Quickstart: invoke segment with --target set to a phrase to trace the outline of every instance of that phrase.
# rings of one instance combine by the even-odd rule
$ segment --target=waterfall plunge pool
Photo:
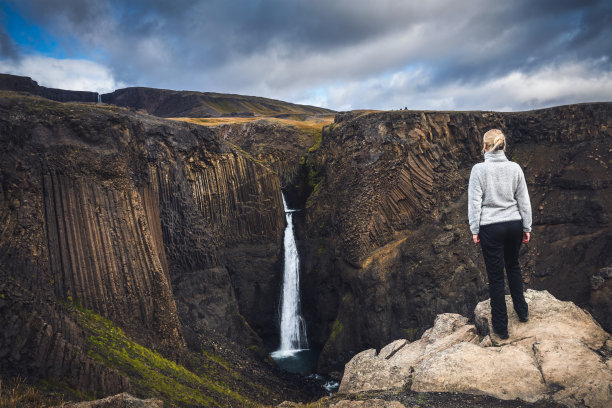
[[[300,349],[296,350],[280,350],[270,353],[276,364],[282,369],[289,372],[303,375],[312,380],[317,382],[331,395],[338,390],[339,384],[337,381],[329,380],[323,376],[314,372],[320,351],[316,349]]]
[[[305,375],[311,374],[314,371],[320,352],[319,350],[311,349],[299,349],[295,350],[278,350],[270,353],[270,355],[281,369],[290,372]]]

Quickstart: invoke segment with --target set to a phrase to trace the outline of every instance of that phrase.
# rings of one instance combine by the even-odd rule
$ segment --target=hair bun
[[[496,145],[501,142],[505,141],[505,136],[502,134],[498,134],[494,139],[493,144]]]

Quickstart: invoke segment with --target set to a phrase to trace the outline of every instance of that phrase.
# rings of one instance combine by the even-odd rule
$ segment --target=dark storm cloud
[[[4,28],[4,27],[0,26],[0,58],[5,58],[14,59],[18,58],[19,54],[17,49],[13,41],[8,34]]]
[[[133,85],[248,93],[283,98],[302,98],[314,88],[374,79],[407,70],[420,70],[428,81],[414,81],[414,90],[457,84],[476,84],[501,78],[517,71],[527,75],[536,74],[549,67],[584,61],[589,63],[589,75],[611,71],[612,3],[608,1],[521,1],[504,2],[480,0],[461,1],[433,0],[427,2],[346,0],[249,0],[167,1],[31,0],[14,4],[22,14],[65,41],[64,48],[76,54],[88,53],[111,69],[117,81]]]
[[[7,58],[13,60],[19,58],[19,52],[16,45],[8,33],[5,27],[4,22],[6,17],[1,9],[0,12],[0,23],[2,23],[0,26],[0,58]]]

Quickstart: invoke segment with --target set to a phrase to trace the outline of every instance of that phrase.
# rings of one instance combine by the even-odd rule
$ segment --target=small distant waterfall
[[[281,306],[281,316],[280,335],[281,337],[280,352],[304,349],[308,348],[306,333],[305,323],[300,314],[299,269],[299,258],[293,231],[293,223],[292,218],[294,210],[288,209],[283,193],[283,204],[286,216],[287,225],[284,234],[284,269],[282,293]]]
[[[102,103],[101,96],[101,95],[99,92],[97,95],[97,102],[98,104]]]

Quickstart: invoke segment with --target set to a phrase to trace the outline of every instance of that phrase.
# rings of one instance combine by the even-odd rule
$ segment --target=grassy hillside
[[[112,93],[102,95],[102,102],[145,110],[151,114],[163,117],[211,117],[234,116],[242,117],[251,116],[302,115],[333,114],[333,110],[312,106],[295,104],[278,100],[253,96],[207,92],[179,91],[139,87],[116,90]]]

